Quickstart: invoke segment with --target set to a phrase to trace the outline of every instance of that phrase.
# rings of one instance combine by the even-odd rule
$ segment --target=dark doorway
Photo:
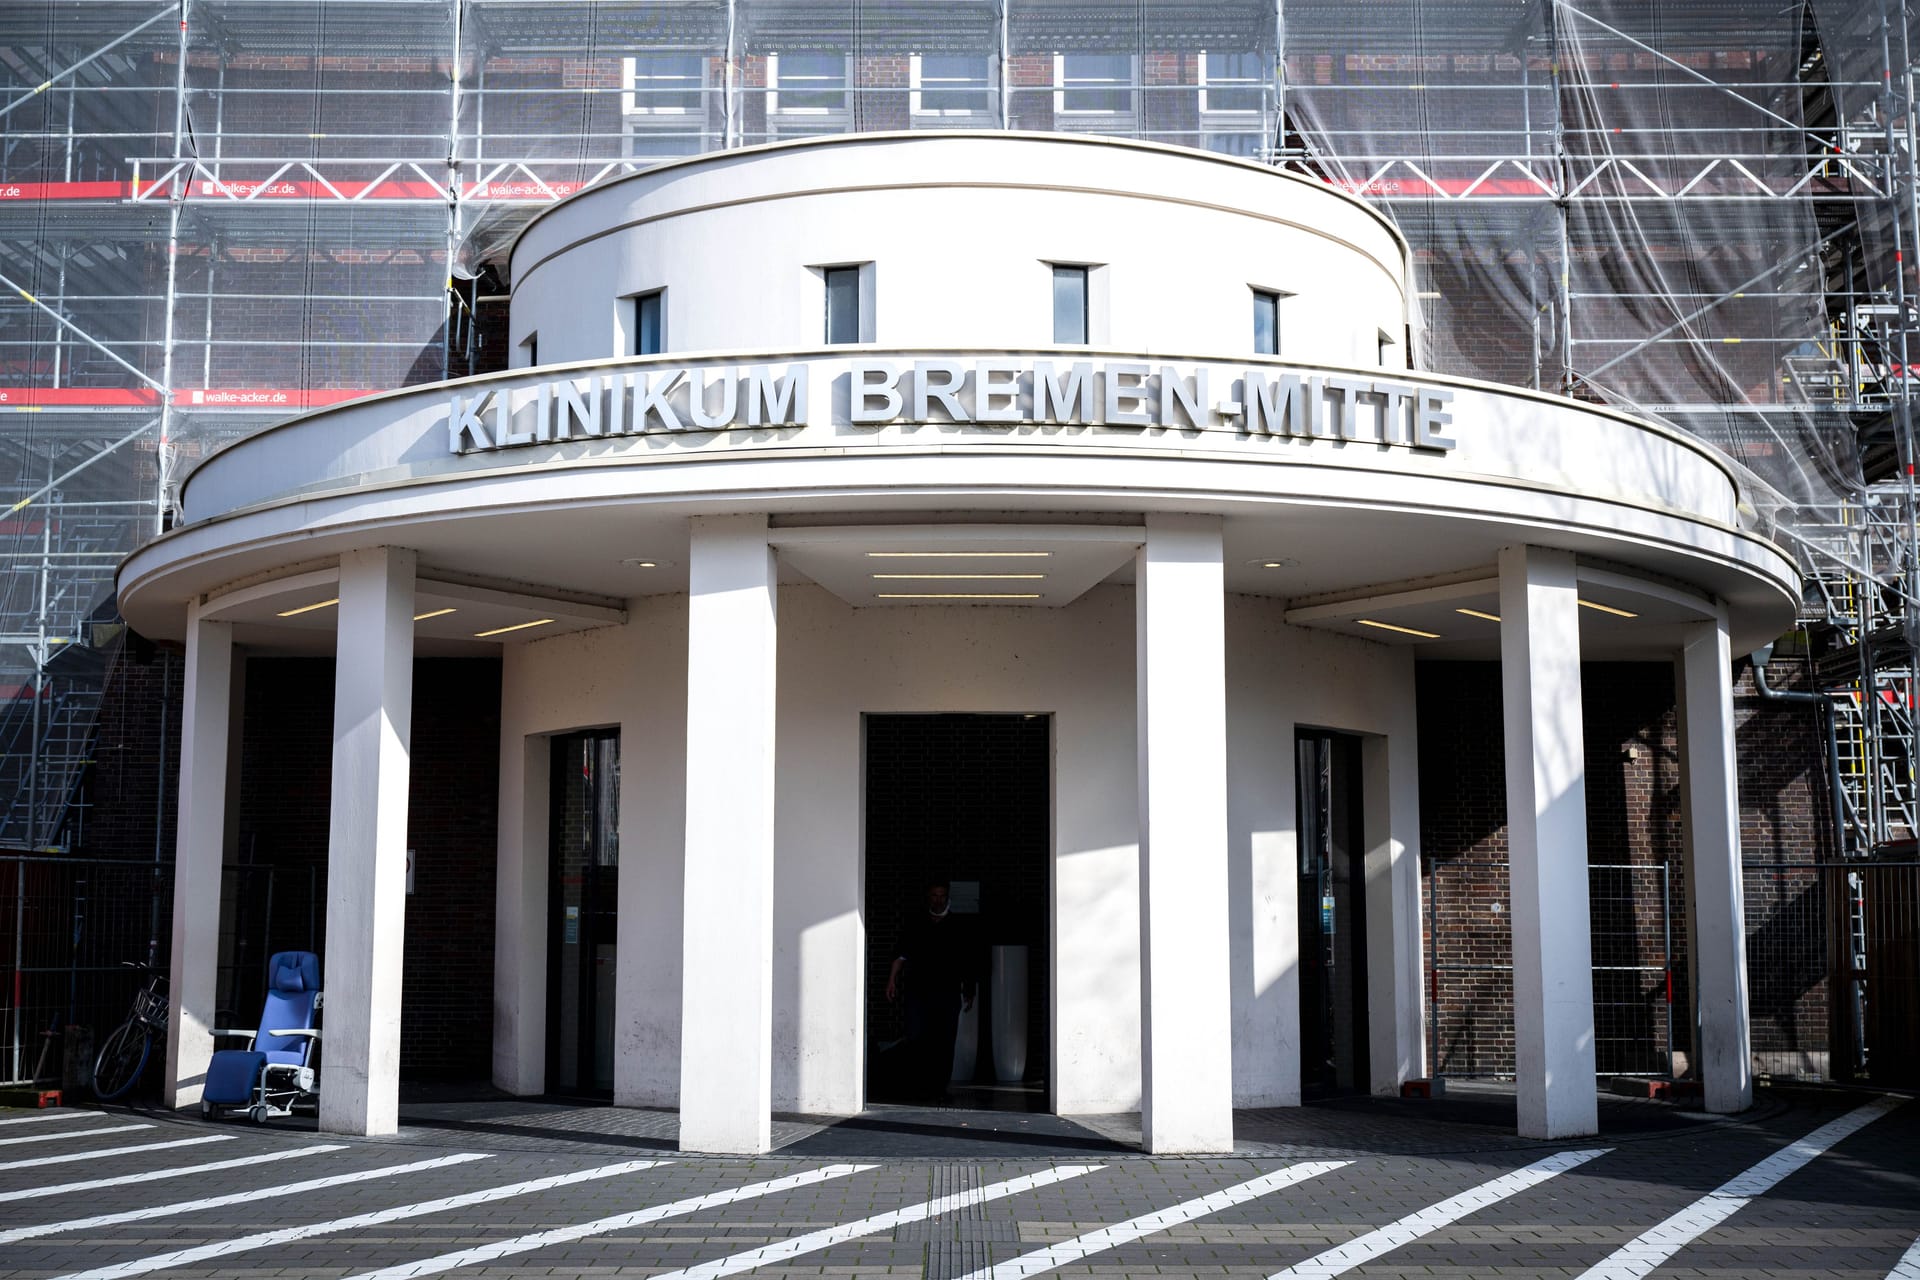
[[[1051,838],[1051,719],[1045,715],[872,715],[865,717],[865,914],[867,930],[867,1093],[870,1102],[925,1103],[944,1094],[951,1105],[1033,1111],[1048,1110]],[[979,980],[975,1012],[957,1016],[959,1075],[942,1082],[943,1028],[928,1029],[926,992],[912,993],[910,965],[897,1000],[886,993],[894,961],[927,926],[929,881],[949,885],[949,919],[936,927],[966,953],[960,963]],[[966,1047],[970,1023],[975,1047],[969,1071]],[[996,1006],[1004,1032],[995,1044]],[[1016,971],[1024,957],[1024,982]]]
[[[552,1094],[610,1097],[613,1087],[613,1027],[617,940],[619,739],[616,731],[602,730],[559,736],[552,741],[547,1032],[547,1089]]]
[[[1348,735],[1308,732],[1297,737],[1299,868],[1299,929],[1302,1087],[1310,1095],[1363,1091],[1369,1087],[1364,857],[1359,739]]]

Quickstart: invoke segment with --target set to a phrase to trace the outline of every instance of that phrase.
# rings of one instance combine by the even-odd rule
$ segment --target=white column
[[[1366,914],[1369,1088],[1376,1095],[1397,1096],[1404,1081],[1424,1075],[1423,1000],[1417,807],[1416,761],[1410,732],[1392,736],[1368,735],[1360,743]]]
[[[1681,709],[1682,803],[1698,1021],[1699,1072],[1707,1111],[1732,1114],[1752,1104],[1750,1025],[1744,944],[1744,915],[1729,642],[1725,613],[1715,620],[1685,624],[1677,671]]]
[[[1547,1139],[1598,1132],[1577,582],[1572,554],[1531,547],[1507,547],[1499,555],[1501,635],[1510,882],[1518,1130],[1522,1136]]]
[[[1228,896],[1223,542],[1217,517],[1148,515],[1146,541],[1136,557],[1138,790],[1142,941],[1142,1120],[1144,1145],[1149,1152],[1171,1154],[1232,1150],[1231,1013]]]
[[[213,1043],[223,852],[227,822],[231,709],[234,665],[230,623],[202,620],[198,601],[189,606],[182,715],[171,953],[169,1034],[166,1039],[165,1099],[172,1108],[198,1104]]]
[[[396,1132],[410,755],[415,557],[411,550],[375,548],[343,555],[340,568],[329,846],[320,1129],[328,1132],[375,1135]]]
[[[774,872],[776,577],[764,516],[697,517],[690,522],[684,918],[679,1144],[683,1150],[739,1154],[765,1153],[771,1146],[771,1023]]]

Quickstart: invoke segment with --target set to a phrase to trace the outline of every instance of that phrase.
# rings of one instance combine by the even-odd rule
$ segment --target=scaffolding
[[[0,502],[0,776],[0,847],[62,850],[85,843],[76,796],[114,637],[111,576],[118,559],[166,526],[181,470],[209,449],[306,408],[504,364],[505,246],[534,211],[580,189],[673,157],[812,134],[904,129],[1031,129],[1109,134],[1195,146],[1315,175],[1374,202],[1415,247],[1420,312],[1409,340],[1427,367],[1622,405],[1714,443],[1746,468],[1750,519],[1794,549],[1808,575],[1805,663],[1834,710],[1844,849],[1858,855],[1914,832],[1912,438],[1916,123],[1910,33],[1897,6],[1813,0],[1796,7],[1736,0],[1393,0],[1239,3],[859,0],[25,0],[0,7]]]

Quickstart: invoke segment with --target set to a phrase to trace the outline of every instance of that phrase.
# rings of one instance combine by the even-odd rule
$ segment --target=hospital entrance
[[[893,1103],[1034,1111],[1050,1110],[1049,906],[1051,897],[1052,793],[1051,717],[1043,714],[873,714],[864,719],[867,1103]],[[916,964],[910,959],[891,999],[887,992],[895,961],[903,953],[919,959],[921,987],[913,986]],[[946,919],[930,924],[929,886],[946,885]],[[973,980],[978,994],[971,1011],[959,1012],[956,992],[961,979]],[[927,991],[928,970],[941,973],[940,990]],[[951,1051],[941,1023],[954,1017]]]

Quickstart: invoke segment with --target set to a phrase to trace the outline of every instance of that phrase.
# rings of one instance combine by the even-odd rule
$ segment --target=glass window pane
[[[663,352],[662,333],[662,313],[663,299],[659,291],[639,296],[636,300],[636,326],[634,355],[654,355]]]
[[[1262,110],[1264,85],[1267,78],[1264,55],[1256,53],[1209,53],[1205,55],[1204,81],[1207,87],[1205,109],[1211,112],[1257,112]]]
[[[1057,267],[1053,267],[1053,341],[1064,344],[1083,344],[1087,342],[1087,269],[1083,267]]]
[[[829,269],[825,272],[826,294],[826,342],[830,344],[847,344],[860,342],[859,291],[859,269],[854,267]]]
[[[1254,352],[1260,354],[1278,354],[1278,298],[1276,294],[1256,291],[1253,296],[1254,302]]]
[[[985,56],[967,55],[924,55],[919,58],[919,90],[918,110],[924,113],[955,114],[985,113],[991,109],[989,63]]]
[[[704,78],[704,56],[696,53],[679,52],[665,53],[655,52],[634,55],[628,59],[629,77],[627,111],[638,114],[684,114],[700,111]]]
[[[782,111],[823,112],[844,110],[846,105],[846,58],[838,54],[796,54],[781,54],[778,62],[777,75],[778,109]]]
[[[1069,112],[1123,113],[1131,110],[1132,56],[1125,54],[1066,54],[1061,56],[1061,110]]]

